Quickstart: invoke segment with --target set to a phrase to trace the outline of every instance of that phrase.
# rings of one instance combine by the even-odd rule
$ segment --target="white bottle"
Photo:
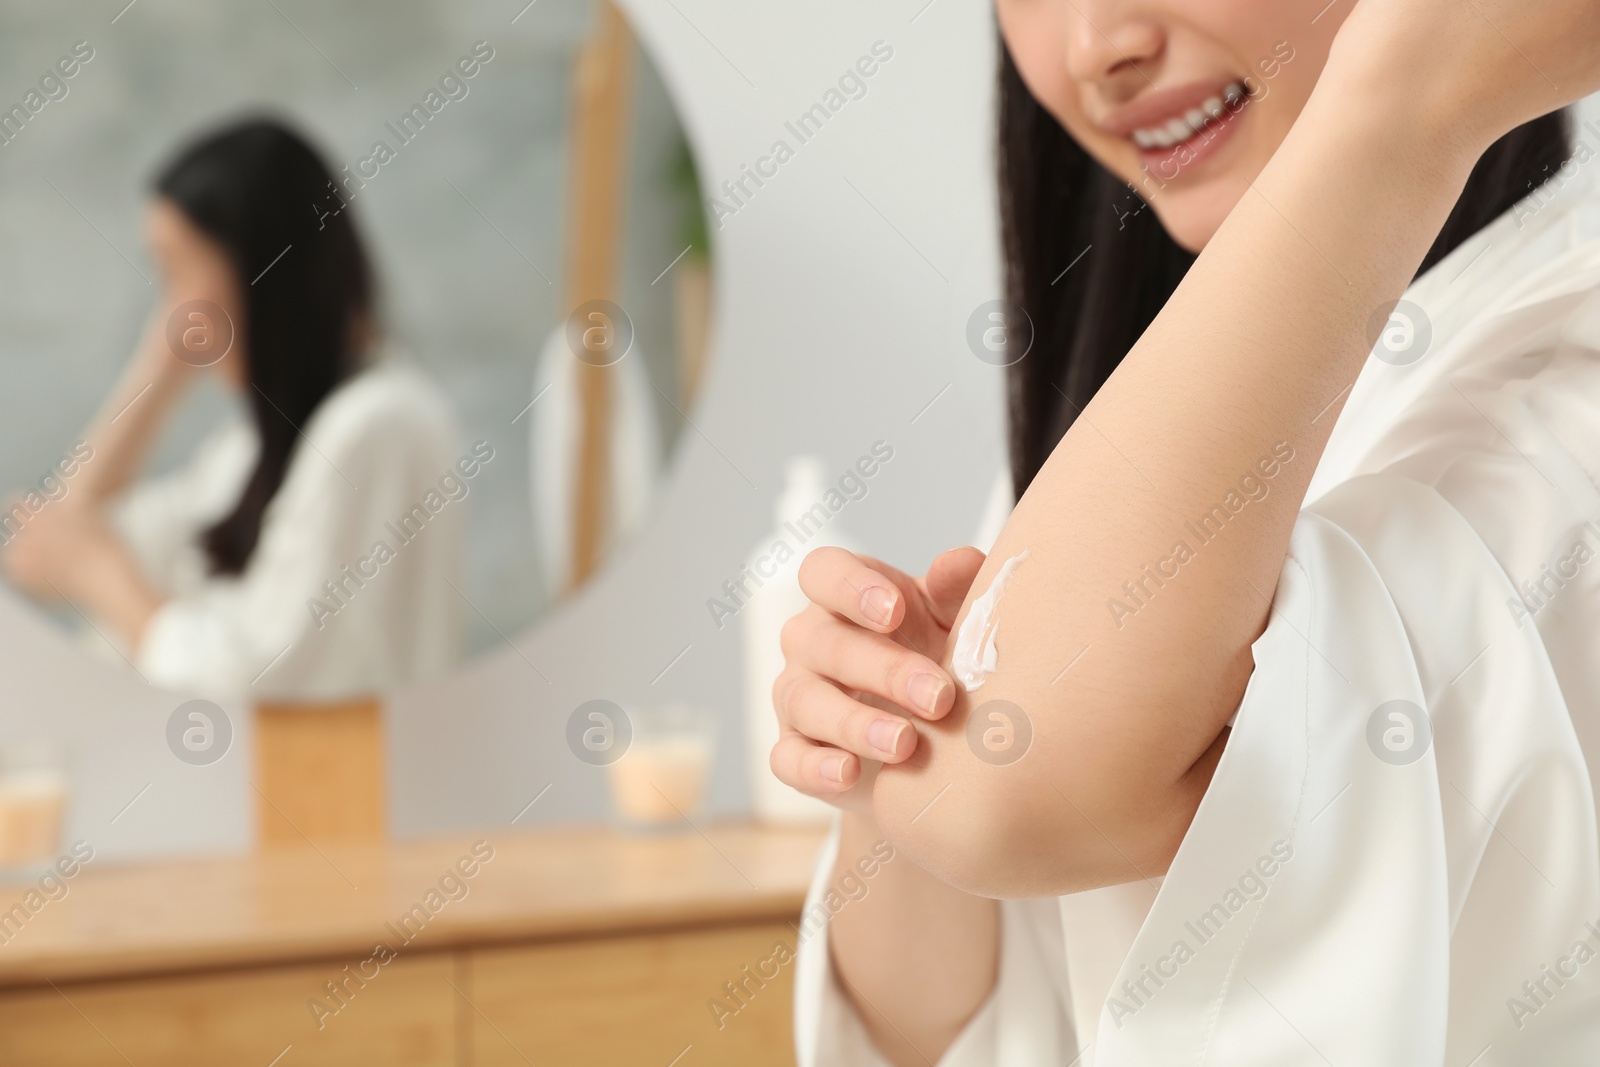
[[[740,611],[744,640],[746,727],[752,806],[758,819],[767,823],[802,824],[827,822],[833,811],[832,805],[800,793],[776,779],[770,768],[770,752],[780,736],[772,702],[772,687],[784,664],[779,639],[783,624],[808,604],[798,582],[799,565],[806,554],[818,547],[832,546],[855,550],[836,528],[840,520],[821,503],[829,487],[822,462],[813,456],[795,456],[785,465],[786,485],[776,504],[773,530],[757,545],[746,564],[751,596]],[[819,528],[818,519],[828,516]]]

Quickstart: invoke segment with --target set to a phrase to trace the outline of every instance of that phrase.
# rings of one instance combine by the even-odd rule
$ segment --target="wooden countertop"
[[[600,827],[518,832],[503,827],[422,840],[281,845],[246,854],[119,865],[96,858],[68,881],[68,894],[43,906],[0,946],[0,987],[369,955],[380,940],[398,946],[394,928],[418,904],[427,916],[408,951],[435,951],[477,945],[590,936],[738,921],[769,921],[798,915],[823,831],[724,824],[660,836],[631,836]],[[454,870],[480,840],[489,843],[494,855],[468,880]],[[37,884],[0,884],[0,919]],[[446,883],[455,900],[439,888],[442,876],[454,872],[467,893]]]

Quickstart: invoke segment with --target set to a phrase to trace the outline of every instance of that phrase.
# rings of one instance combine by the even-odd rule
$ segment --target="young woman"
[[[333,176],[304,139],[275,120],[246,120],[212,132],[183,149],[158,175],[148,215],[148,241],[161,272],[162,292],[131,363],[75,450],[81,461],[64,497],[27,516],[6,550],[5,568],[14,582],[45,600],[66,600],[154,684],[224,699],[326,699],[377,691],[443,665],[453,657],[460,606],[448,583],[459,568],[458,447],[446,405],[425,378],[380,357],[371,268],[350,214],[329,212]],[[158,434],[195,376],[214,373],[238,395],[249,418],[228,421],[175,472],[140,485],[132,483]]]
[[[1600,1047],[1600,865],[1592,768],[1600,763],[1600,209],[1584,189],[1596,131],[1572,147],[1559,109],[1600,87],[1600,4],[1590,0],[1317,3],[999,0],[1001,181],[1009,296],[1032,319],[1033,347],[1009,372],[1013,478],[1019,500],[987,558],[968,548],[939,557],[923,580],[838,550],[818,550],[800,573],[812,605],[786,627],[773,770],[841,811],[809,905],[832,913],[826,936],[803,939],[796,979],[802,1064],[1473,1064],[1589,1064]]]

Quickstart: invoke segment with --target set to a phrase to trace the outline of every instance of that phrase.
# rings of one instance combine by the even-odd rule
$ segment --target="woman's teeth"
[[[1220,120],[1229,111],[1233,110],[1246,93],[1242,82],[1231,82],[1219,94],[1209,98],[1180,116],[1175,116],[1162,125],[1136,129],[1130,135],[1137,146],[1144,149],[1171,148],[1191,138],[1204,130],[1208,121]]]

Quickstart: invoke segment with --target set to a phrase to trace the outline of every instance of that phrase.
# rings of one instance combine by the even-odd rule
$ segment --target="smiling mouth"
[[[1219,124],[1227,123],[1238,111],[1242,102],[1249,95],[1243,82],[1235,81],[1227,84],[1217,93],[1161,122],[1133,129],[1127,136],[1141,150],[1165,155],[1167,151],[1189,143],[1202,135],[1215,131]]]

